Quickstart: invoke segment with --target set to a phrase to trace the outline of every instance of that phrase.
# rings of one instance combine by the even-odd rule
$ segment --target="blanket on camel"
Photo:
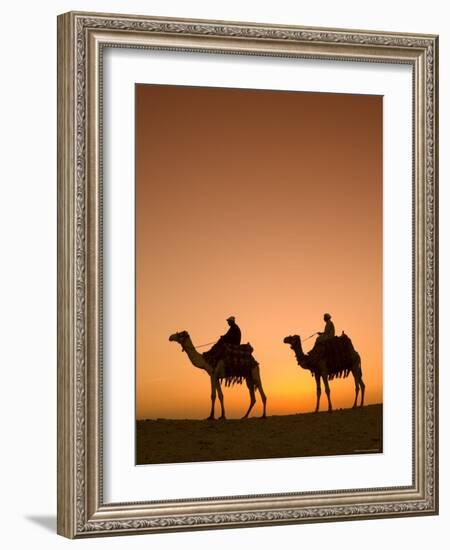
[[[220,359],[224,362],[224,375],[219,378],[225,380],[225,386],[237,384],[241,384],[244,379],[250,378],[252,369],[259,364],[253,356],[253,347],[248,343],[239,345],[228,344],[224,344],[220,348],[220,350],[212,349],[203,353],[204,359],[215,369]]]
[[[345,333],[340,336],[336,336],[324,341],[316,343],[313,349],[308,354],[315,362],[325,356],[330,380],[340,377],[347,377],[351,371],[352,366],[354,359],[355,351],[351,340]]]

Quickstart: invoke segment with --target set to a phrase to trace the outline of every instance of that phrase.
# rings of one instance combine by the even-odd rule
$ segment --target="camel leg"
[[[247,418],[255,403],[256,402],[253,382],[251,379],[247,379],[246,382],[247,386],[249,390],[250,400],[250,404],[248,409],[246,413],[242,418],[245,419]]]
[[[260,394],[262,400],[263,406],[263,413],[261,418],[266,418],[266,405],[267,399],[265,393],[263,389],[259,371],[258,367],[252,371],[252,378],[246,380],[247,386],[249,390],[251,403],[248,410],[246,414],[243,418],[247,418],[254,405],[256,401],[255,396],[255,387],[257,388]]]
[[[216,388],[220,403],[221,407],[221,414],[220,419],[226,419],[224,405],[223,393],[221,387],[220,380],[217,380]]]
[[[332,407],[330,395],[330,390],[327,376],[323,374],[322,378],[324,383],[325,392],[327,396],[328,402],[328,412],[332,412]]]
[[[254,385],[257,387],[261,397],[263,405],[263,413],[261,417],[262,418],[266,418],[266,402],[267,400],[266,395],[263,389],[261,380],[260,376],[259,367],[258,367],[253,371],[253,375]]]
[[[361,389],[361,401],[360,406],[363,406],[364,403],[365,385],[362,379],[361,359],[360,358],[359,354],[357,354],[357,362],[355,372],[355,382]],[[357,386],[355,401],[354,406],[355,407],[357,406],[358,388]]]
[[[217,380],[215,374],[211,374],[211,411],[208,420],[214,420],[214,410],[215,406],[216,392]]]
[[[358,396],[359,395],[360,383],[358,373],[352,373],[354,374],[355,388],[355,398],[353,406],[353,408],[356,408],[357,404]]]
[[[316,393],[317,397],[316,404],[315,413],[317,413],[319,409],[321,393],[321,390],[320,375],[318,374],[315,375],[316,385]]]
[[[360,406],[362,407],[364,403],[365,385],[362,379],[362,375],[359,381],[361,389],[361,402]]]

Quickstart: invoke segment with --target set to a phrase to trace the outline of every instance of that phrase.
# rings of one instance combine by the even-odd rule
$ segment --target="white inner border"
[[[104,48],[104,83],[104,365],[103,369],[104,425],[104,503],[347,489],[402,486],[412,484],[412,223],[412,68],[406,65],[314,60],[108,48]],[[383,175],[383,232],[384,450],[383,454],[312,458],[298,458],[135,466],[135,363],[134,266],[135,190],[134,149],[135,83],[143,83],[369,94],[383,95]]]

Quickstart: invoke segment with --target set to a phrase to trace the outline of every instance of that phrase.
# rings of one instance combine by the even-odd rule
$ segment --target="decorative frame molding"
[[[58,533],[71,538],[151,532],[422,515],[438,513],[438,441],[437,250],[437,188],[438,36],[209,21],[71,12],[58,17]],[[414,325],[414,352],[413,485],[406,487],[231,497],[157,502],[104,504],[102,496],[102,177],[101,131],[102,47],[131,47],[218,53],[398,63],[410,64],[413,68],[413,104],[414,149],[413,153]]]

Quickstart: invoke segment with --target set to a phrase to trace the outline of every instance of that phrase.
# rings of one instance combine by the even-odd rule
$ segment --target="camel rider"
[[[239,327],[236,323],[234,316],[230,316],[227,320],[228,325],[230,327],[226,334],[220,337],[218,343],[225,344],[230,344],[239,345],[241,342],[241,331]]]
[[[325,322],[325,327],[323,332],[317,332],[318,336],[316,340],[316,344],[321,343],[334,337],[335,335],[335,328],[333,323],[331,320],[331,316],[329,313],[325,313],[323,317],[323,318]]]
[[[229,327],[230,327],[226,334],[222,335],[216,343],[212,346],[210,350],[204,353],[205,357],[214,367],[223,354],[225,350],[225,345],[228,344],[239,345],[241,341],[241,331],[239,327],[236,323],[234,316],[230,316],[227,320]]]

